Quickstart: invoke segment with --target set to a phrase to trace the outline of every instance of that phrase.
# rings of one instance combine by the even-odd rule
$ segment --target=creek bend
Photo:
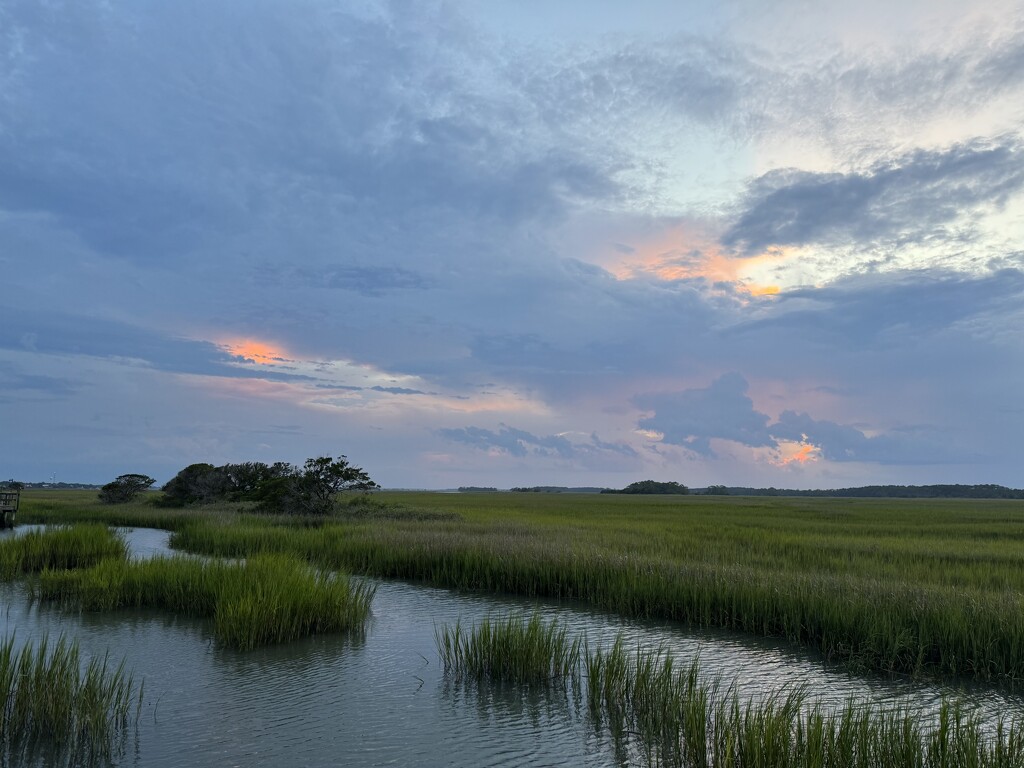
[[[0,637],[15,634],[20,642],[62,634],[79,640],[84,657],[108,653],[145,681],[145,696],[138,727],[112,763],[119,766],[450,766],[614,766],[630,764],[637,755],[594,726],[576,692],[525,690],[516,686],[459,684],[444,677],[434,643],[434,627],[457,622],[470,625],[483,618],[539,611],[545,619],[557,618],[593,644],[608,644],[621,632],[631,648],[664,648],[683,662],[699,656],[704,673],[736,686],[742,699],[769,696],[783,688],[803,685],[811,702],[838,708],[853,700],[924,712],[935,711],[944,697],[955,696],[987,722],[1001,716],[1024,716],[1024,696],[968,682],[962,685],[854,674],[781,642],[660,622],[625,620],[578,605],[463,593],[399,582],[372,580],[378,587],[366,633],[353,636],[323,636],[242,653],[215,646],[208,622],[155,611],[76,613],[32,601],[25,583],[1,584]],[[134,558],[171,553],[166,531],[139,528],[122,530]]]

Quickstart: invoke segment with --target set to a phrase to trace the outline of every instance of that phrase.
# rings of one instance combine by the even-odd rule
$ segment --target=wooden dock
[[[0,529],[14,527],[16,514],[18,510],[20,499],[20,491],[0,490]]]

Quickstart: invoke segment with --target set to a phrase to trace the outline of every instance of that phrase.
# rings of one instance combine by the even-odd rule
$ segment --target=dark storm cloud
[[[714,456],[709,440],[716,438],[730,440],[752,447],[775,447],[776,443],[767,427],[769,417],[755,410],[752,401],[747,395],[748,383],[739,373],[729,373],[720,377],[705,389],[693,389],[672,393],[638,395],[632,400],[637,407],[655,413],[638,421],[639,428],[663,433],[663,442],[681,446],[703,456]]]
[[[793,169],[772,171],[750,183],[739,216],[722,237],[723,245],[740,247],[746,253],[758,253],[772,246],[844,241],[871,242],[882,240],[906,243],[922,241],[961,218],[966,211],[983,204],[1003,205],[1009,197],[1024,188],[1024,150],[1016,140],[996,144],[980,141],[939,151],[917,151],[876,165],[861,173],[812,173]]]

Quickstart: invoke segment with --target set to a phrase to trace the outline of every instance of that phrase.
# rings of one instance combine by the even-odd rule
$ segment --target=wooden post
[[[5,528],[13,528],[15,524],[15,517],[18,510],[20,499],[20,491],[0,490],[0,529]]]

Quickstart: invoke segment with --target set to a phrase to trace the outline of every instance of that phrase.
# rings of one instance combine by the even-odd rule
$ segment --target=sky
[[[343,454],[385,487],[621,486],[647,478],[685,483],[821,489],[876,484],[1024,482],[1024,0],[819,2],[550,0],[413,2],[317,0],[0,0],[0,478],[101,483],[133,471],[165,481],[189,463],[274,462]]]

